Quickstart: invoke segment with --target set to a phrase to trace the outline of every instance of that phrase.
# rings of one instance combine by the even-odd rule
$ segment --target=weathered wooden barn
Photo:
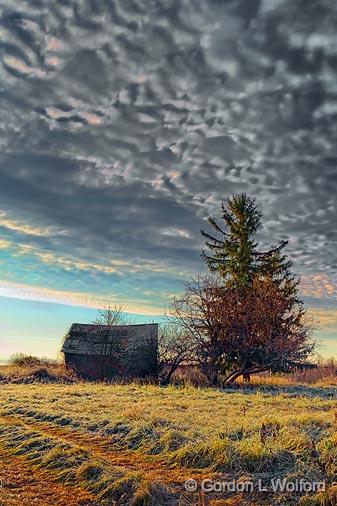
[[[134,378],[157,377],[158,369],[158,324],[123,325],[119,326],[73,323],[65,339],[62,349],[65,359],[66,366],[73,369],[83,377],[89,379]]]

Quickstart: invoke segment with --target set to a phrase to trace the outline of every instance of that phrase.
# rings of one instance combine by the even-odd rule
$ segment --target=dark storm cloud
[[[298,271],[305,275],[320,271],[334,277],[337,264],[336,200],[337,180],[337,35],[337,6],[334,0],[246,0],[84,1],[49,2],[29,1],[15,2],[1,1],[0,48],[1,52],[0,189],[1,206],[5,211],[39,225],[56,226],[67,231],[63,238],[49,239],[49,247],[59,252],[103,260],[112,257],[165,261],[172,267],[199,269],[199,229],[208,213],[217,214],[220,200],[233,192],[247,191],[261,201],[266,223],[262,238],[270,243],[287,236]]]

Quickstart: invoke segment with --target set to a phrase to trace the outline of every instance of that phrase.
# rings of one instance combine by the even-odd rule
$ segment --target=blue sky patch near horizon
[[[0,297],[1,318],[0,329],[0,361],[6,361],[12,354],[21,353],[37,356],[43,356],[56,358],[59,354],[63,337],[69,329],[72,323],[91,323],[96,319],[98,312],[97,308],[92,308],[51,303]],[[129,318],[132,323],[160,323],[164,320],[163,316],[153,316],[124,313],[125,317]]]

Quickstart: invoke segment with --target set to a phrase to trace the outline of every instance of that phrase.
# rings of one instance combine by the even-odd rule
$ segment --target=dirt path
[[[188,468],[180,468],[171,469],[159,460],[153,461],[153,456],[149,456],[132,451],[126,451],[116,450],[111,444],[108,439],[98,435],[82,433],[75,430],[71,430],[48,423],[28,420],[24,420],[20,417],[11,415],[2,417],[1,421],[7,425],[21,425],[39,432],[49,438],[53,437],[59,441],[74,444],[89,452],[95,457],[108,461],[110,465],[115,465],[124,468],[129,471],[144,471],[148,480],[167,485],[174,485],[183,486],[184,482],[192,477],[196,480],[200,481],[205,478],[214,478],[217,474],[209,470],[202,472],[198,469]]]
[[[169,486],[173,489],[178,490],[185,496],[183,483],[191,477],[200,483],[205,477],[214,479],[220,475],[209,470],[178,468],[173,469],[166,466],[164,462],[154,461],[153,457],[131,451],[120,451],[113,446],[107,437],[91,434],[56,426],[51,423],[27,419],[17,416],[1,416],[1,423],[10,426],[16,426],[20,425],[30,430],[34,430],[49,438],[54,438],[59,442],[63,442],[74,445],[89,452],[93,456],[105,461],[110,465],[120,466],[127,471],[142,471],[146,476],[147,480]],[[0,446],[0,476],[3,480],[3,486],[0,490],[0,506],[100,506],[91,494],[78,487],[65,485],[55,481],[52,473],[32,467],[29,462],[22,457],[10,456],[7,450]],[[217,506],[255,506],[269,503],[262,501],[256,502],[251,498],[237,496],[219,500],[198,494],[193,497],[186,497],[186,501],[181,500],[179,504],[183,505],[204,506],[208,505]]]
[[[0,487],[0,506],[96,506],[97,504],[91,494],[77,487],[70,487],[54,481],[51,475],[41,470],[33,468],[23,458],[10,456],[4,449],[0,447],[0,478],[2,482],[2,487]]]

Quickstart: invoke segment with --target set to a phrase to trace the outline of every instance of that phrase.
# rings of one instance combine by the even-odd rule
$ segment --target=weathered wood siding
[[[87,324],[73,324],[65,340],[62,349],[67,367],[72,368],[85,378],[90,379],[108,379],[116,377],[131,378],[157,377],[158,335],[158,324],[143,324],[124,326],[114,326]]]

